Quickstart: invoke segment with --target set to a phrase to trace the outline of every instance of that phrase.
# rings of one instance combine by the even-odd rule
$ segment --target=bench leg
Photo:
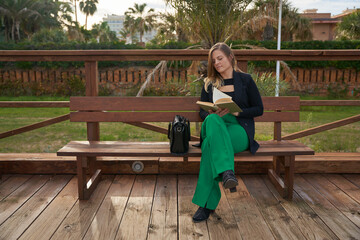
[[[292,200],[293,194],[294,176],[295,160],[295,156],[287,156],[285,159],[285,165],[284,163],[285,171],[285,186],[287,189],[287,198],[290,200]]]
[[[282,157],[274,157],[273,162],[273,169],[269,169],[268,174],[270,180],[274,185],[276,189],[283,198],[287,198],[292,201],[293,192],[294,174],[295,156],[284,156]],[[280,163],[285,166],[284,167],[285,171],[285,176],[283,180],[280,176]]]
[[[95,162],[96,158],[90,159],[86,157],[77,156],[77,169],[78,185],[78,189],[79,199],[81,200],[85,200],[89,199],[92,193],[95,189],[100,180],[101,175],[101,171],[100,169],[94,170],[94,173],[90,172],[91,176],[89,180],[90,181],[86,181],[86,171],[90,165],[91,166],[95,166],[93,162]],[[89,165],[88,164],[88,159],[89,161]]]

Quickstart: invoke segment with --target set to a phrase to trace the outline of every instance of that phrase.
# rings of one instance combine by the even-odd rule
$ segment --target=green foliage
[[[184,96],[186,95],[188,91],[184,88],[184,84],[180,82],[176,82],[172,80],[171,81],[165,84],[157,85],[152,85],[145,90],[144,92],[144,96]]]
[[[339,83],[335,82],[337,83],[332,83],[328,85],[327,90],[327,94],[330,98],[335,99],[343,99],[348,97],[349,89],[349,88],[348,84],[343,83]]]
[[[24,89],[22,85],[22,81],[20,80],[12,80],[14,81],[8,80],[4,80],[6,81],[0,82],[0,95],[3,96],[16,96],[25,95],[25,93]]]
[[[52,29],[46,29],[44,28],[32,35],[31,40],[32,42],[41,43],[45,43],[51,45],[51,43],[54,43],[53,48],[55,44],[62,43],[69,41],[65,33],[62,29],[56,29],[50,30]]]
[[[72,76],[68,78],[67,78],[56,91],[57,96],[58,95],[67,96],[81,96],[85,95],[85,83],[77,76]]]
[[[358,10],[342,18],[342,20],[337,26],[336,30],[337,34],[336,38],[339,39],[343,40],[347,40],[351,39],[356,40],[360,39],[360,10]]]
[[[40,82],[23,82],[20,80],[7,80],[0,82],[0,96],[9,96],[13,97],[20,96],[42,96],[46,95],[53,96],[78,96],[85,95],[85,85],[83,81],[77,76],[71,76],[62,82],[54,84],[52,87],[46,87]]]
[[[276,80],[276,76],[273,76],[271,72],[267,72],[260,74],[254,70],[254,65],[249,65],[248,69],[248,73],[251,74],[251,75],[257,86],[262,97],[263,96],[275,96]],[[289,83],[281,79],[279,81],[279,95],[287,95],[288,91],[289,91],[290,87]]]

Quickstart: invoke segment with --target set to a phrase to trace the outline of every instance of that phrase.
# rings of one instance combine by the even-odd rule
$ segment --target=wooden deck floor
[[[360,174],[296,174],[294,198],[292,202],[280,198],[265,175],[238,175],[239,183],[237,194],[222,190],[222,199],[216,211],[207,222],[193,223],[191,218],[197,207],[191,201],[196,185],[197,175],[105,175],[89,201],[77,201],[77,180],[75,175],[3,175],[0,185],[0,239],[106,239],[259,239],[360,239]]]

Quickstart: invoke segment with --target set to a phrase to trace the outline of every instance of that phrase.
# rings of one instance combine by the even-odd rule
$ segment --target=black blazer
[[[243,111],[236,117],[239,123],[245,130],[249,138],[249,149],[252,154],[255,154],[260,145],[254,140],[255,130],[254,117],[261,116],[263,113],[263,105],[261,97],[257,87],[250,74],[243,73],[234,71],[233,75],[234,81],[234,95],[233,101],[238,104]],[[201,101],[213,102],[212,95],[213,97],[212,85],[210,84],[208,88],[208,92],[205,91],[204,86],[201,94]],[[200,117],[204,120],[210,114],[206,111],[200,108]]]

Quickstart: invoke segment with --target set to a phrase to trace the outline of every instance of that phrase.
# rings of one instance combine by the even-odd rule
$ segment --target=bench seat
[[[169,148],[169,142],[133,142],[111,141],[71,141],[58,151],[58,156],[78,156],[89,157],[112,156],[129,156],[127,157],[136,156],[151,157],[155,156],[162,157],[166,157],[177,156],[170,153]],[[284,141],[259,141],[260,147],[256,154],[258,156],[280,156],[303,155],[313,155],[314,151],[305,145],[296,141],[282,140]],[[189,151],[184,157],[201,157],[201,149],[190,145],[198,142],[190,142]],[[235,156],[252,156],[249,150],[235,154]]]

